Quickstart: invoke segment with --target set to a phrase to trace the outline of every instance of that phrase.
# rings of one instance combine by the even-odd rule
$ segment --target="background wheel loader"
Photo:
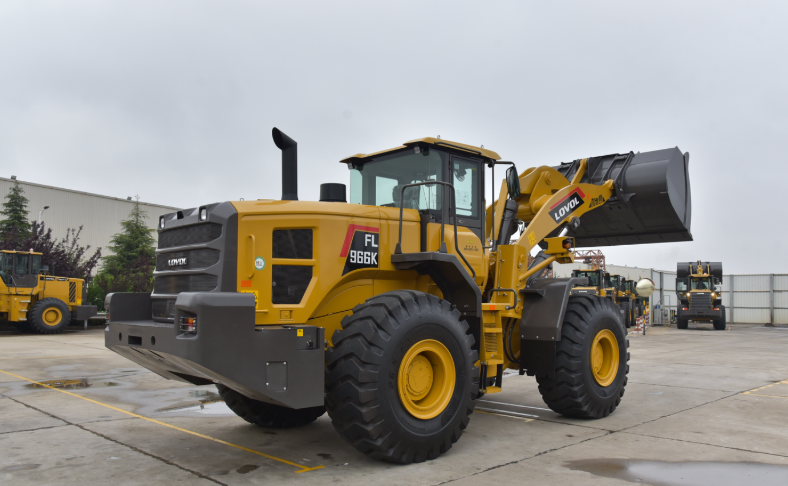
[[[725,307],[721,303],[721,292],[719,287],[723,279],[721,262],[678,262],[677,267],[676,289],[678,302],[677,309],[677,329],[687,329],[690,320],[698,322],[711,322],[716,330],[725,330],[727,327]]]
[[[553,167],[533,167],[521,173],[491,150],[435,138],[422,138],[374,154],[356,154],[341,161],[350,171],[350,202],[343,184],[322,184],[318,201],[298,201],[295,141],[274,128],[274,142],[282,151],[283,194],[281,200],[236,201],[209,204],[161,216],[153,294],[108,294],[105,346],[166,378],[201,385],[216,384],[229,407],[248,422],[265,427],[292,427],[310,423],[327,411],[337,432],[360,452],[395,463],[421,462],[446,452],[462,436],[479,397],[501,391],[506,367],[534,377],[549,408],[568,417],[601,418],[616,410],[625,389],[629,355],[624,328],[614,302],[595,295],[571,295],[572,286],[587,283],[587,278],[530,279],[552,263],[572,263],[574,247],[692,240],[689,229],[690,199],[686,155],[675,149],[587,158]],[[496,201],[484,203],[484,183],[500,165],[509,166]],[[525,226],[514,244],[509,244],[519,226]],[[529,267],[529,256],[541,252]]]
[[[19,331],[52,334],[62,332],[68,325],[72,319],[81,320],[87,319],[97,314],[96,306],[82,304],[84,285],[84,279],[49,276],[47,268],[41,265],[42,254],[34,252],[10,251],[2,250],[0,254],[0,319],[13,323]]]

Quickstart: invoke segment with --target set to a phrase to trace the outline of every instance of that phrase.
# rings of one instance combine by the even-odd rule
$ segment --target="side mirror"
[[[511,199],[515,199],[521,195],[521,191],[519,181],[519,177],[515,166],[513,165],[507,169],[506,174],[506,179],[509,196]]]

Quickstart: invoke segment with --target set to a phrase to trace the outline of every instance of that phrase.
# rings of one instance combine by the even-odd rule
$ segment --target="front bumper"
[[[722,319],[724,310],[722,309],[717,310],[711,309],[694,309],[690,307],[686,310],[679,308],[677,317],[679,318],[693,320],[702,320],[709,321]]]
[[[175,324],[154,322],[151,318],[151,299],[149,294],[119,293],[107,295],[108,324],[105,330],[105,347],[166,378],[201,385],[220,383],[251,398],[292,408],[320,407],[324,402],[324,329],[314,326],[304,325],[255,327],[255,303],[253,294],[228,292],[179,293],[175,306]],[[182,315],[196,316],[196,333],[182,332],[178,324]]]

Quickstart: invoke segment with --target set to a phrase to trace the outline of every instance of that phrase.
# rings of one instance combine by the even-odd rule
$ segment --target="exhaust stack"
[[[275,126],[272,130],[273,139],[276,145],[282,152],[282,200],[298,200],[297,175],[297,142],[292,139],[277,128]]]

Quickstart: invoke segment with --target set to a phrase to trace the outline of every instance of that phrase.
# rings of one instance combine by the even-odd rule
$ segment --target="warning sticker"
[[[238,292],[243,293],[250,293],[254,295],[255,303],[255,308],[259,308],[259,298],[258,291],[256,290],[241,290]]]

